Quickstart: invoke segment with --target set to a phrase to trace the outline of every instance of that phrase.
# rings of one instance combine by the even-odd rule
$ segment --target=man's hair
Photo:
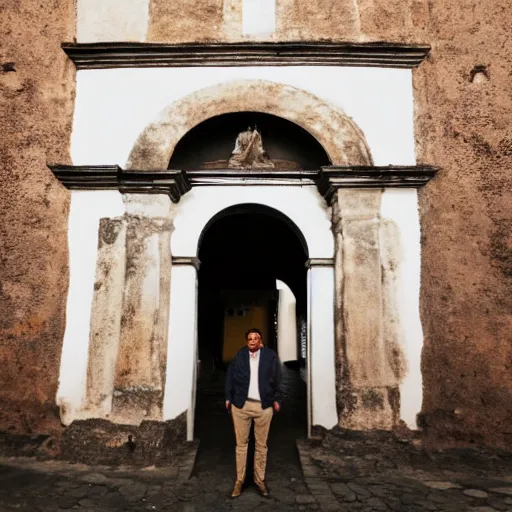
[[[255,333],[259,335],[262,340],[262,334],[260,330],[261,329],[255,328],[250,328],[245,334],[245,339],[248,339],[248,337],[251,333]]]

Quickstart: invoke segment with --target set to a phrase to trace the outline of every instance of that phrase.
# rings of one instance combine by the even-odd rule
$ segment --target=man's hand
[[[276,400],[273,404],[273,406],[274,412],[278,413],[279,412],[281,408],[279,403]]]
[[[225,405],[227,411],[229,412],[230,410],[231,402],[228,400],[226,400]]]

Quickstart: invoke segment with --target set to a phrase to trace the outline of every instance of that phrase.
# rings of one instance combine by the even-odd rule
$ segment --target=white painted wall
[[[335,426],[338,422],[336,403],[335,343],[334,332],[334,313],[335,309],[334,300],[334,267],[315,266],[308,269],[308,368],[309,376],[308,381],[310,402],[308,406],[312,425],[319,425],[329,429]]]
[[[280,280],[276,280],[276,287],[279,292],[278,309],[278,317],[277,321],[278,329],[277,341],[278,355],[281,362],[294,361],[298,359],[297,319],[296,314],[296,299],[291,289],[287,284]]]
[[[56,401],[61,408],[61,418],[64,424],[68,424],[74,419],[80,417],[80,410],[84,402],[86,394],[88,354],[91,315],[97,259],[98,237],[100,219],[124,215],[124,207],[121,195],[116,191],[72,191],[69,219],[68,235],[70,276],[67,303],[65,331],[60,365],[59,384]]]
[[[149,0],[77,0],[77,42],[81,43],[92,42],[108,42],[125,41],[140,42],[145,41],[149,18]]]
[[[137,138],[147,125],[158,118],[161,111],[174,102],[202,88],[233,80],[250,79],[261,79],[290,85],[307,91],[342,108],[364,132],[376,165],[400,164],[405,165],[415,164],[413,125],[413,102],[412,75],[410,70],[375,68],[323,67],[291,67],[187,68],[85,70],[78,71],[74,121],[72,134],[71,153],[74,164],[114,164],[125,165],[132,147]]]
[[[279,211],[293,221],[302,233],[307,243],[310,258],[332,258],[334,253],[334,243],[331,229],[330,210],[315,186],[294,187],[260,186],[244,186],[212,187],[206,186],[193,188],[190,192],[184,195],[178,204],[173,205],[174,231],[171,238],[171,252],[173,256],[181,256],[188,257],[197,255],[199,240],[202,232],[206,225],[216,214],[229,207],[240,204],[253,203],[271,207]]]
[[[197,358],[197,270],[191,265],[173,265],[171,272],[171,290],[166,379],[163,408],[163,421],[175,418],[187,411],[187,439],[192,440],[193,436]]]
[[[242,0],[242,32],[244,36],[259,36],[263,37],[272,35],[276,30],[276,0]]]
[[[416,416],[421,410],[422,402],[422,393],[421,354],[423,343],[423,334],[420,316],[420,307],[419,303],[421,262],[420,225],[416,189],[386,189],[382,197],[381,214],[384,219],[390,219],[398,226],[401,240],[401,260],[398,288],[399,325],[405,358],[408,366],[408,372],[400,385],[401,405],[401,419],[412,429],[417,429]]]

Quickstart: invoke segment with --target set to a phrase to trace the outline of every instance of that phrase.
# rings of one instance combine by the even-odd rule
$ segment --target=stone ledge
[[[102,43],[63,43],[61,47],[78,69],[140,68],[145,67],[187,67],[210,66],[235,67],[244,66],[359,66],[370,67],[415,68],[424,60],[430,51],[430,45],[384,42],[370,42],[364,43],[342,42],[337,43],[323,42],[251,42],[229,43],[195,43],[175,44],[112,42]]]
[[[63,433],[61,440],[61,459],[75,463],[115,466],[122,465],[143,467],[154,465],[171,465],[185,454],[190,447],[190,443],[186,443],[186,415],[183,414],[176,418],[165,422],[153,421],[143,421],[139,426],[118,424],[102,419],[76,420]]]
[[[169,196],[174,203],[178,202],[183,194],[190,190],[190,185],[185,173],[179,170],[154,170],[150,171],[124,170],[116,165],[79,166],[47,164],[55,176],[67,188],[71,190],[118,190],[123,193],[165,194]]]
[[[230,169],[216,170],[125,170],[115,165],[77,166],[50,164],[48,166],[65,187],[72,190],[118,190],[124,193],[151,194],[166,194],[175,204],[194,186],[218,186],[251,185],[280,186],[286,185],[299,186],[316,186],[327,202],[331,202],[336,190],[343,188],[356,189],[420,187],[433,178],[439,169],[433,166],[424,165],[412,166],[326,166],[318,170],[275,171],[261,170],[234,170]]]
[[[425,185],[429,180],[433,178],[439,169],[438,167],[426,165],[410,166],[336,166],[322,167],[317,181],[317,185],[320,192],[329,203],[336,191],[341,188],[381,188],[381,189],[389,187],[396,188],[405,188],[403,187],[416,188]]]
[[[308,440],[298,439],[297,438],[296,443],[300,462],[304,477],[306,478],[318,478],[318,472],[316,466],[312,462],[310,458],[310,446]]]

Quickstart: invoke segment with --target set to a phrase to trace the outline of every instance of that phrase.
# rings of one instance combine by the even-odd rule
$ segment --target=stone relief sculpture
[[[255,125],[254,130],[250,127],[245,131],[238,134],[232,155],[228,162],[228,167],[236,169],[273,169],[275,166],[268,156],[263,147],[262,138]]]

